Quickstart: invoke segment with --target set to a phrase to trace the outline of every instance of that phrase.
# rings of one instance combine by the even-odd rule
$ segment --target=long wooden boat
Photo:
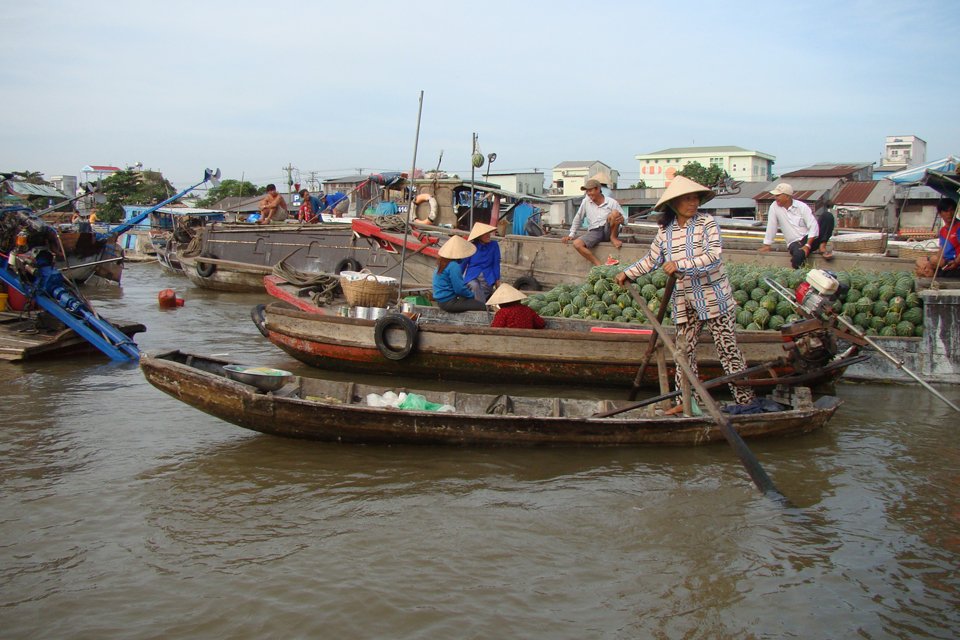
[[[254,308],[253,319],[264,336],[285,352],[304,363],[322,369],[438,379],[587,386],[630,387],[653,335],[649,328],[627,328],[617,323],[595,323],[565,318],[548,318],[546,330],[490,328],[491,314],[482,310],[451,315],[432,307],[415,307],[420,314],[416,321],[395,312],[377,320],[319,314],[280,303]],[[743,332],[737,338],[749,366],[777,362],[753,377],[752,385],[769,385],[784,382],[821,386],[837,380],[852,360],[845,360],[823,369],[797,371],[784,361],[786,343],[779,332]],[[699,373],[704,380],[724,375],[712,341],[705,337],[698,348]],[[661,385],[656,366],[649,366],[642,384]],[[672,375],[674,365],[671,358],[665,357],[665,375]]]
[[[724,436],[708,417],[653,417],[639,408],[608,418],[597,418],[593,415],[619,407],[618,401],[527,397],[511,395],[476,394],[451,391],[401,390],[422,396],[429,402],[454,406],[453,412],[370,407],[363,403],[368,394],[383,394],[383,387],[295,376],[276,392],[263,392],[255,386],[227,378],[224,367],[228,361],[176,351],[140,359],[144,376],[152,385],[182,402],[236,425],[263,433],[285,437],[347,443],[514,446],[696,446],[722,441]],[[732,416],[732,425],[744,439],[793,436],[821,429],[840,405],[839,399],[825,395],[814,402],[805,401],[782,412]]]
[[[356,234],[348,223],[326,223],[314,225],[289,224],[260,226],[248,224],[212,224],[201,229],[199,250],[188,255],[181,250],[178,255],[184,274],[196,286],[210,289],[240,292],[264,291],[263,277],[282,261],[291,268],[302,272],[338,274],[342,271],[367,269],[376,274],[400,277],[401,252],[392,245]],[[412,252],[404,259],[405,279],[415,281],[418,274],[429,274],[435,258]]]

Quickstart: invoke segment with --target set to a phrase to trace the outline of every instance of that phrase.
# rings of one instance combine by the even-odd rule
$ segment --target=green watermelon
[[[751,311],[744,309],[736,314],[736,320],[740,325],[745,326],[753,322],[753,314]]]
[[[896,335],[903,337],[911,337],[914,335],[914,331],[915,327],[911,322],[907,321],[902,321],[896,325]]]
[[[901,316],[901,320],[908,321],[915,325],[923,325],[923,313],[921,307],[908,308]]]
[[[769,329],[774,331],[779,330],[785,323],[785,318],[779,315],[773,315],[769,320],[767,325]]]
[[[860,290],[856,288],[850,288],[845,296],[844,301],[848,303],[856,303],[863,296]]]

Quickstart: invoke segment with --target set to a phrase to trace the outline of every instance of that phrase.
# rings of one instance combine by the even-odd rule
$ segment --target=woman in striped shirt
[[[672,298],[674,323],[677,329],[678,347],[686,356],[693,371],[697,373],[696,349],[701,331],[705,327],[710,331],[724,371],[728,374],[737,373],[746,368],[745,360],[736,340],[735,327],[736,304],[732,297],[732,290],[721,260],[722,247],[718,224],[711,215],[697,211],[698,207],[715,196],[711,190],[682,176],[676,176],[653,209],[662,212],[659,222],[660,227],[647,255],[617,275],[617,282],[622,285],[662,266],[666,274],[677,278]],[[756,398],[752,389],[731,384],[730,388],[738,404],[749,404]],[[676,383],[679,389],[683,373],[677,366]],[[672,415],[682,411],[682,403],[667,412]]]

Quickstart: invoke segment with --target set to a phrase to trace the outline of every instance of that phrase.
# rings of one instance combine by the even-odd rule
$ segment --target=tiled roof
[[[853,205],[864,204],[878,183],[878,181],[865,181],[863,182],[850,182],[843,186],[840,191],[834,199],[834,204],[844,204]]]

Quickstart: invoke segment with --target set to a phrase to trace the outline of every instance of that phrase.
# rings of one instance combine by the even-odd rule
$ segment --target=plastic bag
[[[408,410],[433,411],[444,412],[451,412],[455,409],[449,405],[444,405],[428,401],[425,397],[418,394],[406,394],[406,396],[397,406],[397,408]]]

